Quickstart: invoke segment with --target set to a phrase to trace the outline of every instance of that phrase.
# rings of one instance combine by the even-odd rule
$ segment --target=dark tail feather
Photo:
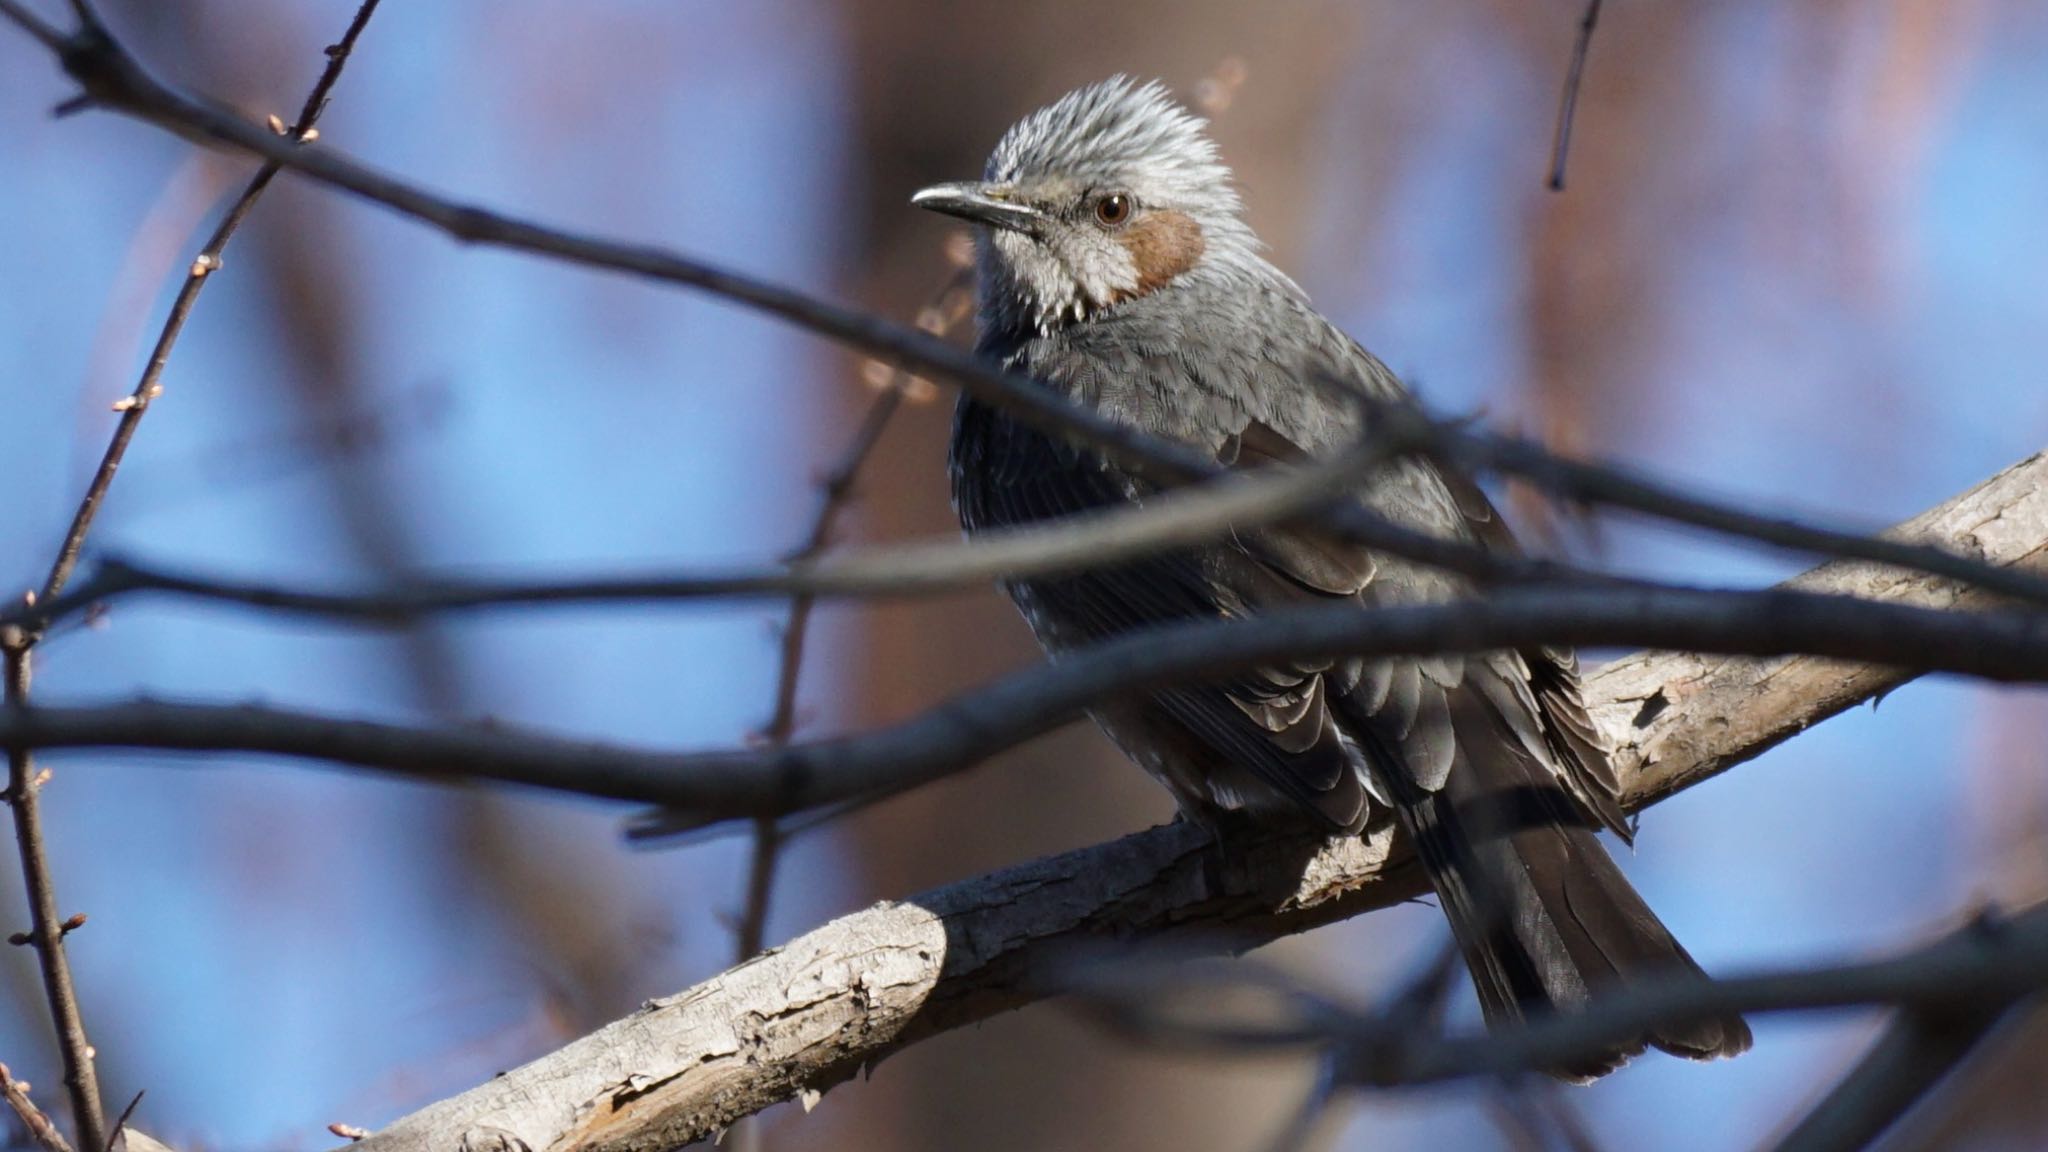
[[[1487,1022],[1494,1027],[1552,1011],[1576,1012],[1614,986],[1657,980],[1707,978],[1626,879],[1548,768],[1531,760],[1504,731],[1473,731],[1499,724],[1485,704],[1468,697],[1451,705],[1459,750],[1442,790],[1429,794],[1404,781],[1391,781],[1403,825],[1416,844],[1472,975]],[[1701,1060],[1738,1055],[1751,1045],[1751,1030],[1737,1015],[1628,1036],[1591,1060],[1547,1070],[1560,1078],[1583,1081],[1607,1074],[1651,1045],[1678,1056]]]

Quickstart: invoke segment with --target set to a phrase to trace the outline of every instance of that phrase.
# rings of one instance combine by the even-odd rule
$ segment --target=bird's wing
[[[1364,790],[1345,781],[1365,774],[1361,739],[1398,758],[1405,773],[1430,792],[1440,788],[1456,751],[1448,691],[1469,689],[1496,712],[1532,758],[1555,774],[1579,804],[1601,822],[1627,835],[1610,764],[1578,694],[1575,658],[1567,651],[1533,650],[1479,656],[1288,664],[1216,685],[1161,693],[1155,701],[1175,725],[1274,789],[1343,826],[1363,818]],[[1345,403],[1345,388],[1382,400],[1406,399],[1393,372],[1320,316],[1305,310],[1221,346],[1173,326],[1137,332],[1097,328],[1102,344],[1037,345],[1018,365],[1040,378],[1060,380],[1099,410],[1148,430],[1198,444],[1231,468],[1293,463],[1356,443],[1358,407]],[[1347,598],[1375,605],[1443,601],[1468,591],[1457,577],[1368,551],[1309,528],[1242,531],[1223,544],[1012,589],[1040,636],[1057,649],[1176,619],[1245,617],[1288,604]],[[970,530],[1140,500],[1155,490],[1081,449],[1038,435],[972,403],[963,405],[955,442],[956,501]],[[1506,550],[1517,545],[1489,500],[1471,479],[1413,456],[1390,462],[1360,486],[1361,500],[1375,511],[1405,526]],[[1369,717],[1370,733],[1356,733],[1331,712],[1339,697],[1351,714]],[[1305,347],[1270,334],[1313,332]]]
[[[1584,812],[1627,839],[1630,831],[1606,748],[1581,699],[1576,655],[1568,649],[1545,647],[1483,654],[1463,660],[1383,661],[1366,664],[1362,689],[1354,698],[1385,719],[1375,722],[1421,786],[1437,791],[1452,759],[1447,703],[1439,699],[1443,691],[1468,690],[1493,713],[1535,765],[1554,774]],[[1270,371],[1256,393],[1268,399],[1266,440],[1278,439],[1301,455],[1339,450],[1362,434],[1357,421],[1333,420],[1322,414],[1344,398],[1330,388],[1351,389],[1380,401],[1406,402],[1408,396],[1390,369],[1336,328],[1312,313],[1305,326],[1316,333],[1306,363],[1292,371]],[[1520,544],[1474,478],[1421,457],[1394,461],[1361,485],[1362,500],[1374,511],[1406,527],[1508,553],[1520,553]],[[1469,594],[1469,586],[1454,576],[1388,557],[1372,568],[1353,563],[1369,575],[1352,590],[1363,602],[1375,604],[1431,602]],[[1286,542],[1298,533],[1274,530],[1260,550],[1261,558],[1304,586],[1328,591],[1327,562],[1307,567],[1293,561],[1300,548]]]
[[[1514,692],[1516,707],[1525,709],[1532,700],[1554,765],[1574,801],[1627,842],[1632,842],[1633,830],[1620,801],[1620,789],[1605,739],[1587,711],[1581,694],[1579,664],[1575,651],[1567,647],[1543,646],[1514,652],[1521,665],[1515,678],[1526,682],[1528,693]],[[1434,469],[1458,508],[1468,537],[1497,553],[1518,554],[1521,546],[1488,497],[1471,476],[1453,469]]]
[[[1324,663],[1293,663],[1153,693],[1138,710],[1146,742],[1172,750],[1162,772],[1185,771],[1193,777],[1175,785],[1225,804],[1258,797],[1217,795],[1241,778],[1283,797],[1333,829],[1356,829],[1366,820],[1366,762],[1329,710]],[[1255,604],[1308,595],[1236,546],[1220,545],[1177,551],[1066,576],[1017,582],[1009,589],[1042,641],[1057,652],[1121,634],[1186,620],[1240,617],[1255,611]],[[954,495],[963,522],[970,531],[1031,522],[1142,500],[1153,491],[1094,455],[1040,434],[972,401],[961,402],[953,444]]]

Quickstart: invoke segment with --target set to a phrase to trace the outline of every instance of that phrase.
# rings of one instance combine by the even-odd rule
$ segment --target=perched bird
[[[1350,835],[1390,809],[1425,864],[1492,1025],[1581,1008],[1609,988],[1649,978],[1706,978],[1597,842],[1599,825],[1630,837],[1604,744],[1581,704],[1575,656],[1545,648],[1474,655],[1291,663],[1102,707],[1095,718],[1123,750],[1170,789],[1185,817],[1208,822],[1225,809]],[[1119,77],[1072,93],[1021,120],[1000,139],[980,181],[938,184],[915,193],[912,204],[978,224],[979,352],[1123,424],[1200,449],[1231,468],[1290,462],[1357,444],[1363,430],[1354,392],[1386,402],[1406,397],[1392,371],[1317,312],[1300,288],[1265,259],[1205,126],[1159,87]],[[1007,589],[1044,645],[1055,652],[1182,620],[1249,617],[1278,606],[1321,600],[1373,605],[1446,601],[1470,593],[1462,578],[1306,531],[1259,528],[1219,542],[1062,577],[1014,581]],[[966,397],[957,409],[949,460],[956,509],[969,533],[1142,501],[1158,487],[1082,446],[1026,427]],[[1416,456],[1379,467],[1355,492],[1365,507],[1409,528],[1505,551],[1516,543],[1472,479]],[[1693,1059],[1736,1055],[1752,1042],[1746,1023],[1731,1016],[1654,1028],[1552,1073],[1580,1081],[1607,1073],[1649,1045]]]

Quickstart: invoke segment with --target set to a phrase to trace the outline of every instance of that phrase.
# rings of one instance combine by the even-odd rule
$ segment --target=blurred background
[[[1565,193],[1543,189],[1557,95],[1583,5],[1577,0],[919,3],[908,0],[442,0],[383,6],[321,123],[328,143],[436,189],[576,228],[657,242],[911,321],[947,275],[945,222],[904,205],[922,183],[972,175],[1006,124],[1069,88],[1120,71],[1160,78],[1203,105],[1278,263],[1434,403],[1754,504],[1878,527],[1920,511],[2043,446],[2048,411],[2048,8],[2028,0],[1613,0],[1598,27]],[[872,395],[858,358],[706,298],[453,244],[412,224],[284,178],[256,212],[199,306],[95,534],[96,548],[234,575],[350,585],[445,569],[529,576],[656,569],[777,556],[800,539],[828,465]],[[374,1127],[728,966],[748,851],[739,838],[654,854],[622,847],[615,808],[508,792],[399,784],[254,759],[55,754],[46,812],[63,909],[92,916],[71,947],[111,1111],[145,1088],[138,1124],[187,1148],[322,1148],[331,1121]],[[1934,681],[1911,686],[1648,813],[1631,875],[1702,962],[1719,973],[1868,954],[1941,929],[1979,902],[2048,894],[2048,709],[2037,694]],[[676,748],[741,742],[770,712],[777,608],[509,612],[380,635],[174,604],[131,603],[41,649],[37,698],[78,703],[146,692],[409,719],[502,717],[567,733]],[[107,114],[49,117],[71,90],[38,46],[0,28],[0,586],[38,583],[204,227],[251,168]],[[1254,1149],[1306,1086],[1306,1068],[1134,1050],[1051,1004],[920,1045],[802,1111],[768,1113],[771,1149]],[[1080,727],[796,841],[768,925],[771,944],[855,908],[1167,819],[1165,795]],[[1649,1059],[1568,1099],[1606,1148],[1737,1149],[1780,1127],[1857,1056],[1873,1018],[1764,1019],[1753,1054],[1718,1066]],[[1023,626],[992,592],[908,606],[826,608],[802,684],[804,733],[879,723],[1036,658]],[[112,26],[164,77],[290,120],[355,0],[106,0]],[[2037,1148],[2048,1138],[2042,1043],[2022,1027],[1913,1121],[1894,1147]],[[905,409],[866,475],[843,537],[877,541],[953,530],[941,473],[949,394]],[[1267,960],[1363,999],[1382,993],[1439,945],[1434,910],[1380,913],[1269,948]],[[1350,1100],[1324,1132],[1331,1148],[1516,1147],[1482,1089],[1455,1088]],[[1570,553],[1699,582],[1771,580],[1798,567],[1656,530],[1562,526],[1547,535]],[[0,1056],[60,1108],[59,1076],[28,950],[0,952]],[[0,925],[26,924],[11,851],[0,869]]]

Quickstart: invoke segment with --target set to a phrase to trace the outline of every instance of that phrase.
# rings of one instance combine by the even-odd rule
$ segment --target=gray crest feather
[[[1188,111],[1157,80],[1139,84],[1123,74],[1074,91],[1025,117],[1004,134],[988,161],[985,178],[1004,183],[1035,183],[1052,179],[1125,185],[1138,177],[1164,191],[1177,207],[1200,211],[1205,217],[1241,215],[1242,206],[1203,119]]]

